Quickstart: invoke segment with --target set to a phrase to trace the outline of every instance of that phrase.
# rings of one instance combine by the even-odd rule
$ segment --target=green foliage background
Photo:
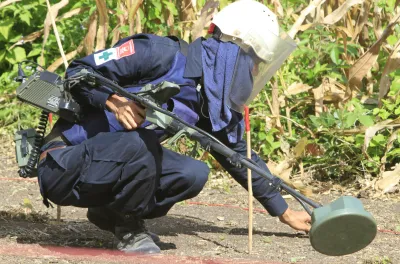
[[[306,172],[311,172],[320,179],[328,178],[338,180],[379,175],[382,171],[391,169],[395,164],[400,162],[400,141],[396,125],[380,130],[373,136],[367,149],[363,151],[365,129],[383,121],[398,120],[400,112],[400,69],[393,71],[390,75],[391,84],[389,93],[385,98],[380,108],[376,103],[368,104],[361,97],[367,93],[367,84],[371,84],[373,88],[368,94],[369,99],[378,99],[379,83],[386,62],[390,54],[390,50],[383,47],[380,51],[377,64],[371,70],[371,76],[356,96],[339,107],[337,104],[325,104],[324,112],[317,117],[311,91],[297,94],[284,96],[285,106],[280,107],[280,116],[287,117],[286,108],[290,108],[291,131],[287,119],[281,119],[281,129],[266,116],[274,119],[268,103],[272,100],[272,86],[268,85],[251,106],[252,146],[261,156],[279,163],[289,157],[295,173],[299,172],[301,163]],[[25,128],[37,125],[39,111],[15,99],[17,63],[27,59],[33,60],[48,67],[61,56],[52,30],[47,41],[42,48],[44,23],[47,11],[46,1],[42,0],[16,2],[0,9],[0,133],[12,133],[19,127]],[[274,78],[278,86],[280,95],[284,95],[289,85],[296,82],[316,88],[323,82],[325,77],[347,86],[346,72],[351,66],[348,61],[356,61],[377,39],[372,27],[367,26],[362,41],[352,41],[348,38],[344,41],[343,34],[339,34],[338,27],[319,24],[300,32],[296,36],[298,47]],[[189,40],[191,36],[185,35],[184,31],[190,21],[185,21],[184,6],[191,1],[156,0],[143,2],[139,9],[140,25],[143,32],[167,35],[173,32]],[[58,17],[74,9],[81,8],[81,12],[68,18],[58,20],[57,24],[66,54],[76,50],[87,33],[89,20],[92,14],[98,11],[95,0],[71,1],[59,11]],[[284,12],[280,17],[281,25],[285,30],[289,30],[302,10],[308,5],[310,1],[298,0],[281,0]],[[123,12],[119,7],[120,1],[106,1],[109,14],[108,33],[118,30],[121,38],[129,34],[129,24],[119,25],[117,16]],[[373,1],[368,19],[372,24],[374,14],[372,10],[377,7],[382,9],[382,26],[388,25],[389,19],[395,12],[396,1]],[[400,39],[400,26],[396,25],[393,32],[384,44],[393,47]],[[39,31],[39,36],[32,41],[21,42],[22,38]],[[198,12],[207,1],[201,0],[192,9]],[[112,34],[108,34],[107,45],[112,45]],[[220,7],[227,5],[231,0],[220,1]],[[62,75],[64,70],[62,66],[55,71]],[[173,18],[173,24],[168,27],[168,17]],[[264,1],[273,11],[276,7],[268,2]],[[346,61],[342,56],[345,50],[348,56]],[[82,51],[74,58],[86,55]],[[33,68],[24,68],[27,74]],[[60,1],[50,1],[53,6]],[[44,61],[39,60],[42,51]],[[327,1],[327,5],[331,4],[336,1]],[[287,15],[289,9],[293,15]]]

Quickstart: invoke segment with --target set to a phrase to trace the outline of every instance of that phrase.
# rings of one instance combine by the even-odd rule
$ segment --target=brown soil
[[[400,203],[398,199],[362,200],[366,209],[375,216],[380,231],[374,241],[366,248],[356,253],[340,257],[331,257],[320,254],[311,247],[308,236],[294,231],[266,213],[256,212],[254,216],[253,254],[248,254],[248,212],[237,207],[247,208],[247,192],[228,178],[218,179],[212,177],[207,186],[198,197],[187,202],[176,205],[166,217],[147,221],[148,229],[160,235],[162,242],[160,246],[164,257],[136,259],[132,263],[275,263],[400,263]],[[63,247],[76,247],[82,250],[87,248],[112,250],[116,245],[112,234],[100,230],[86,220],[86,210],[70,207],[62,207],[61,223],[56,221],[57,208],[47,208],[42,204],[36,181],[20,181],[10,158],[5,157],[0,162],[0,199],[3,201],[0,206],[0,263],[131,263],[132,258],[108,253],[96,254],[107,256],[99,259],[83,251],[72,250],[68,253],[62,253]],[[331,201],[344,194],[329,194],[315,198],[324,203]],[[301,209],[300,205],[292,199],[287,199],[292,209]],[[257,209],[262,209],[259,203],[254,203]],[[197,202],[208,205],[193,204]]]

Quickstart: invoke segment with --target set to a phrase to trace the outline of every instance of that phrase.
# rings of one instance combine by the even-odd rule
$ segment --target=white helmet
[[[248,56],[253,56],[253,61],[256,69],[252,71],[253,77],[253,86],[251,91],[243,91],[243,87],[236,87],[233,85],[230,92],[231,106],[234,110],[241,112],[244,106],[249,104],[266,84],[296,47],[295,43],[289,36],[284,33],[280,33],[280,29],[276,15],[264,5],[254,0],[239,0],[227,6],[214,16],[212,23],[217,26],[220,32],[219,39],[225,42],[232,42],[236,44],[241,48],[240,52],[244,53]]]

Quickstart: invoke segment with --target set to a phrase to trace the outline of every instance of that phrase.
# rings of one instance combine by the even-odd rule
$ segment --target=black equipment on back
[[[16,90],[17,98],[22,101],[42,109],[39,124],[36,129],[31,128],[17,131],[14,137],[17,163],[20,168],[18,172],[21,177],[36,177],[36,167],[41,146],[42,146],[48,120],[49,113],[53,113],[71,122],[76,122],[80,117],[80,106],[72,97],[67,86],[59,75],[45,70],[34,72],[28,79],[25,75],[21,67],[22,63],[27,62],[32,63],[38,66],[34,61],[24,61],[18,64],[18,75],[15,80],[22,83]]]
[[[33,105],[44,110],[55,114],[71,122],[75,122],[79,119],[80,107],[78,103],[74,101],[68,90],[64,88],[64,83],[59,75],[46,71],[36,72],[19,86],[16,91],[18,99]]]

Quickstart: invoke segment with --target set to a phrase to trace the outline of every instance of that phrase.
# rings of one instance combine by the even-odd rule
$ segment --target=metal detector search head
[[[377,226],[374,218],[369,212],[365,211],[360,200],[354,197],[349,196],[345,196],[340,198],[328,205],[314,209],[312,216],[312,227],[310,233],[310,238],[311,244],[315,250],[323,254],[334,256],[339,256],[353,253],[364,248],[372,242],[376,235],[377,231]]]

